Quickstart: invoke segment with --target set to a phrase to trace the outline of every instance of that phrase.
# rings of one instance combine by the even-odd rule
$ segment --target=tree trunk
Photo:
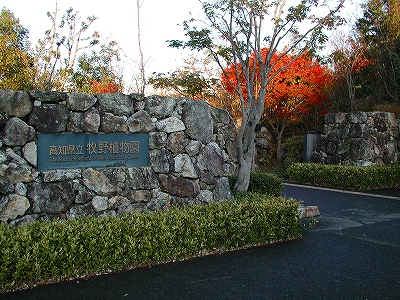
[[[278,165],[282,165],[282,157],[281,153],[282,149],[282,136],[280,132],[278,132],[277,137],[276,154],[276,160]]]
[[[235,187],[235,190],[240,191],[247,191],[250,181],[250,176],[252,164],[252,161],[247,161],[249,160],[242,159],[240,162],[239,168],[238,175]]]
[[[284,119],[283,120],[282,125],[279,131],[279,127],[277,127],[277,143],[276,154],[277,162],[279,165],[283,165],[282,158],[282,142],[283,134],[285,129],[286,123]]]
[[[255,152],[255,123],[251,122],[248,122],[243,131],[242,138],[239,133],[237,140],[238,144],[239,168],[237,180],[235,187],[235,190],[242,191],[247,191],[250,181],[250,175],[253,163]]]

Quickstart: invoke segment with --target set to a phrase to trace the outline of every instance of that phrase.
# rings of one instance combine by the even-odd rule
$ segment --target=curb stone
[[[320,214],[318,207],[319,206],[308,206],[300,205],[298,209],[299,215],[299,219],[311,218],[317,216],[321,215]]]

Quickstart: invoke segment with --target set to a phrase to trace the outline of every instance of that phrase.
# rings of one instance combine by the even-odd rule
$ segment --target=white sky
[[[177,39],[183,39],[183,30],[179,24],[192,17],[191,12],[195,16],[202,12],[201,5],[198,0],[144,0],[140,11],[141,25],[141,38],[144,57],[147,62],[146,69],[148,77],[154,72],[165,72],[172,71],[183,64],[183,58],[188,58],[188,52],[183,53],[181,50],[169,48],[166,40]],[[59,18],[71,7],[78,12],[83,21],[88,16],[94,16],[98,18],[91,26],[88,32],[98,31],[100,35],[102,44],[109,40],[115,40],[123,50],[127,58],[124,68],[126,72],[136,67],[135,61],[139,60],[137,36],[137,13],[136,0],[114,0],[110,1],[88,0],[58,0]],[[56,0],[0,0],[0,9],[4,7],[10,10],[20,20],[20,24],[29,30],[29,36],[32,46],[36,44],[37,40],[44,37],[45,31],[51,27],[51,22],[47,15],[48,11],[55,12]]]
[[[189,53],[177,49],[169,48],[166,40],[177,39],[184,39],[184,33],[180,25],[185,20],[202,15],[201,3],[197,0],[144,0],[140,11],[141,17],[141,37],[144,57],[147,61],[146,68],[146,75],[150,76],[153,72],[164,72],[173,71],[183,65],[183,59],[189,57]],[[137,15],[136,0],[115,0],[111,1],[89,0],[58,0],[59,18],[63,15],[68,8],[72,7],[75,11],[79,11],[79,15],[83,20],[88,16],[94,16],[99,18],[90,27],[89,32],[98,31],[101,37],[101,44],[114,39],[123,50],[127,58],[124,64],[126,82],[130,80],[129,71],[137,68],[134,61],[139,61],[137,37]],[[4,7],[12,11],[15,17],[20,20],[20,24],[29,30],[29,36],[32,46],[36,45],[37,40],[44,37],[44,32],[51,27],[51,22],[47,15],[47,11],[54,12],[57,0],[0,0],[0,9]],[[350,17],[354,12],[355,8],[349,6],[343,16]],[[351,2],[359,2],[363,0],[347,0]]]

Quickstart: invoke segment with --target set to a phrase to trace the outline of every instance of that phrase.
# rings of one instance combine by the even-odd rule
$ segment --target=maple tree
[[[286,54],[282,56],[277,52],[273,54],[271,62],[273,73],[287,64],[292,61],[291,65],[278,73],[272,80],[267,89],[264,101],[264,110],[263,117],[267,120],[276,136],[277,144],[276,153],[278,162],[280,158],[282,139],[284,131],[288,123],[299,121],[301,116],[308,113],[311,108],[319,105],[326,100],[326,96],[324,92],[324,88],[331,80],[331,75],[327,68],[322,66],[306,52],[296,58],[297,55]],[[248,98],[248,94],[245,76],[243,76],[243,70],[240,65],[231,64],[222,75],[222,83],[228,92],[233,93],[239,87],[246,100]],[[250,58],[249,64],[251,68],[255,70],[253,79],[255,88],[260,90],[262,82],[258,63],[252,55]],[[264,59],[269,52],[267,48],[261,49],[261,55]]]
[[[235,92],[240,100],[241,121],[237,131],[237,149],[239,165],[235,190],[244,191],[248,189],[255,151],[255,129],[265,111],[265,98],[273,80],[283,71],[289,68],[296,57],[278,69],[273,69],[275,65],[288,54],[296,51],[298,57],[304,52],[317,49],[328,40],[324,30],[333,29],[343,21],[337,13],[343,6],[345,0],[330,1],[308,0],[287,1],[263,0],[244,1],[240,0],[224,1],[220,0],[201,1],[206,19],[200,20],[193,18],[182,23],[188,41],[174,40],[168,40],[171,47],[201,51],[206,50],[224,72],[227,66],[233,63],[238,80],[240,71],[245,79],[246,87],[246,98],[238,84]],[[272,58],[285,42],[287,47],[272,65]],[[269,49],[267,55],[263,58],[261,52],[263,48]],[[250,65],[252,60],[256,62],[255,66],[259,66],[259,72]],[[254,84],[258,72],[261,84]]]

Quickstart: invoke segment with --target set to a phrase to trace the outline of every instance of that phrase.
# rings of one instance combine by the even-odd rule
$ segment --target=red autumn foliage
[[[360,56],[362,57],[357,57],[355,61],[353,63],[351,72],[356,72],[356,73],[360,72],[366,67],[370,65],[374,65],[375,64],[373,60],[365,58],[364,56]]]
[[[277,75],[268,86],[267,94],[265,100],[265,113],[269,115],[290,121],[295,121],[299,118],[300,114],[306,114],[312,107],[317,106],[327,99],[322,89],[331,81],[330,73],[315,60],[306,53],[298,58],[291,64]],[[247,91],[245,78],[243,75],[241,67],[239,65],[239,81],[236,77],[235,65],[231,65],[226,69],[226,73],[222,75],[222,82],[225,88],[228,92],[233,93],[239,82],[241,90],[247,100]],[[270,74],[273,74],[292,60],[294,57],[288,54],[279,59],[279,53],[275,53],[270,64],[274,65]],[[250,67],[255,69],[254,82],[255,90],[259,89],[261,83],[259,67],[257,64],[254,68],[254,56],[250,60]],[[269,50],[265,48],[261,50],[264,60]]]
[[[120,92],[120,85],[117,84],[112,82],[104,83],[106,82],[101,82],[94,80],[92,80],[92,93],[94,94],[113,93]]]

